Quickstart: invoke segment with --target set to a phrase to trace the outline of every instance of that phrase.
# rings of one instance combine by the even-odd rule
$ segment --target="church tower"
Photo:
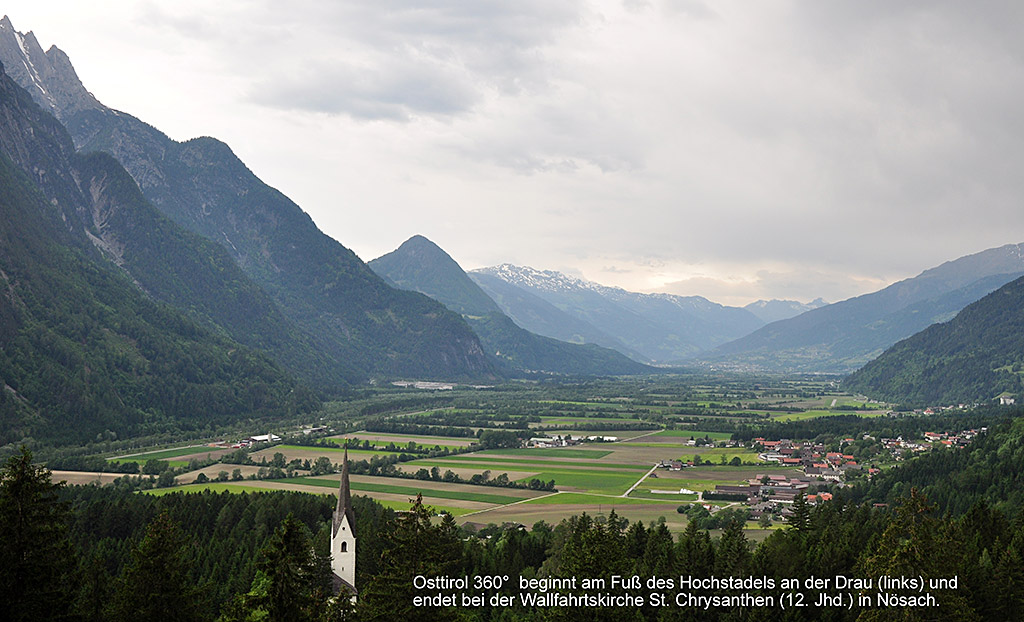
[[[354,531],[354,515],[351,505],[349,482],[349,471],[347,446],[345,452],[337,504],[333,517],[331,541],[332,568],[335,593],[339,594],[343,591],[349,593],[354,601],[357,593],[355,586],[356,542]]]

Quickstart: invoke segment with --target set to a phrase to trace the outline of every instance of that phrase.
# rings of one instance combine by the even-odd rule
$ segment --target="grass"
[[[143,494],[149,494],[159,496],[180,492],[184,494],[197,493],[209,490],[213,492],[229,492],[238,494],[245,493],[270,493],[285,492],[280,490],[262,489],[255,486],[245,486],[232,483],[208,483],[206,484],[195,484],[143,491]],[[398,511],[410,510],[413,504],[409,502],[386,500],[375,500],[383,506]],[[470,509],[449,507],[445,506],[428,505],[438,512],[449,512],[455,517],[475,511]],[[326,490],[323,494],[329,494]]]
[[[589,459],[600,459],[612,453],[612,451],[608,450],[576,449],[568,448],[524,448],[522,449],[498,449],[475,452],[475,455],[480,455],[487,456],[491,455],[528,456],[539,456],[562,457]]]
[[[694,494],[664,494],[654,493],[649,489],[644,490],[639,488],[630,493],[630,498],[658,500],[664,503],[674,503],[695,501],[698,495]]]
[[[199,455],[221,451],[224,449],[205,446],[193,446],[191,447],[182,447],[130,455],[122,457],[108,459],[108,461],[115,462],[144,462],[150,459],[156,459],[160,460],[183,456]]]
[[[422,466],[426,467],[437,466],[441,468],[452,467],[483,466],[492,471],[492,478],[505,471],[529,470],[535,473],[515,481],[521,481],[536,478],[544,482],[555,480],[556,487],[566,486],[599,493],[620,494],[629,488],[642,475],[626,464],[627,472],[617,471],[613,468],[599,469],[574,469],[572,463],[558,463],[554,462],[542,463],[535,469],[519,469],[511,468],[507,465],[496,465],[486,462],[478,464],[465,461],[424,460],[405,463],[411,466]],[[518,466],[520,462],[512,462],[513,466]],[[645,471],[650,467],[640,467]]]
[[[611,505],[647,505],[658,502],[639,498],[610,496],[581,493],[562,492],[554,495],[545,496],[527,501],[523,504],[537,504],[541,505],[562,504],[581,504],[594,505],[598,504]],[[672,499],[666,499],[665,503],[673,503]]]
[[[133,457],[129,458],[111,458],[107,460],[108,462],[119,463],[135,462],[141,465],[145,464],[151,458],[143,457]],[[182,460],[160,460],[163,462],[167,462],[171,468],[183,467],[187,467],[190,461]]]
[[[421,493],[426,497],[452,499],[490,503],[502,505],[522,500],[522,498],[488,493],[475,493],[429,488],[421,488],[409,485],[396,485],[361,482],[350,482],[351,489],[357,491],[403,494],[414,496]],[[327,487],[334,489],[338,489],[339,481],[309,477],[299,477],[286,479],[272,480],[277,482],[313,485]]]
[[[327,446],[315,445],[311,446],[291,445],[281,445],[270,448],[276,452],[284,450],[299,451],[311,451],[336,452],[340,453],[345,451],[344,447],[336,446]],[[347,450],[351,456],[395,455],[406,453],[412,455],[410,452],[401,450],[393,451],[354,449]]]
[[[731,437],[731,433],[725,432],[710,432],[698,430],[664,430],[651,436],[678,437],[687,438],[702,438],[707,437],[713,440],[729,440]]]
[[[251,486],[240,485],[236,483],[207,483],[205,484],[194,484],[147,490],[141,492],[148,494],[158,496],[179,492],[187,494],[208,491],[220,493],[221,492],[243,493],[252,492],[272,492],[267,489],[261,489]]]
[[[436,462],[444,462],[444,466],[473,466],[494,467],[490,470],[503,468],[510,470],[533,470],[529,467],[543,468],[554,467],[561,468],[574,466],[597,470],[602,469],[624,471],[646,471],[650,469],[650,465],[617,464],[582,461],[567,462],[506,459],[497,458],[489,459],[477,453],[433,459],[416,460],[405,464],[416,465],[425,464],[430,467]]]
[[[798,421],[823,417],[850,415],[869,418],[874,417],[878,417],[883,414],[881,411],[877,412],[837,411],[827,410],[809,410],[798,413],[792,413],[781,415],[777,417],[771,417],[775,421]]]

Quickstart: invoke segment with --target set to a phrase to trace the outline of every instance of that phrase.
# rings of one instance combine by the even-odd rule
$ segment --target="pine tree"
[[[49,469],[32,464],[32,454],[23,446],[19,453],[9,459],[0,472],[0,527],[4,535],[0,551],[0,591],[4,616],[8,620],[57,620],[65,617],[69,608],[68,596],[71,592],[69,576],[76,563],[67,536],[68,508],[57,500],[58,490],[64,485],[52,483]]]
[[[112,618],[119,620],[164,620],[172,622],[182,622],[207,619],[203,593],[196,588],[188,575],[189,561],[188,540],[166,511],[158,515],[147,527],[145,537],[133,548],[130,562],[119,579],[112,605]]]

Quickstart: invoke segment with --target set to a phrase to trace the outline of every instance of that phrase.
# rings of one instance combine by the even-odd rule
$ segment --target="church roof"
[[[332,572],[332,584],[333,594],[337,595],[344,591],[352,595],[357,595],[358,591],[354,586],[343,579],[335,573]]]
[[[346,446],[343,461],[342,472],[337,503],[333,518],[332,535],[336,535],[340,528],[343,516],[348,518],[348,523],[354,538],[355,519],[351,504],[348,455]]]

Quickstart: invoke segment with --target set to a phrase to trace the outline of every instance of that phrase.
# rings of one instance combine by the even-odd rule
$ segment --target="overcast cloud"
[[[7,2],[13,25],[65,50],[88,88],[105,104],[133,113],[179,139],[209,134],[227,141],[257,175],[295,199],[325,231],[369,261],[418,232],[436,241],[467,269],[506,262],[558,270],[634,290],[698,294],[733,305],[761,298],[840,299],[870,291],[961,255],[1024,240],[1024,121],[1021,114],[1024,85],[1024,17],[1018,2],[703,2],[688,0],[460,2],[134,2],[123,0],[87,5],[76,2]]]

